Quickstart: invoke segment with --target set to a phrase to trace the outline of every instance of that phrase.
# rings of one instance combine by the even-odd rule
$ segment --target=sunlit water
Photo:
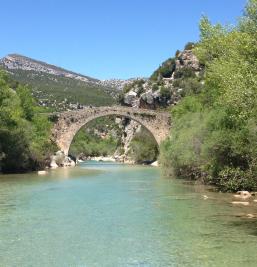
[[[255,207],[235,207],[230,204],[231,194],[212,193],[202,186],[189,185],[180,180],[161,178],[159,168],[90,162],[71,169],[60,169],[51,171],[45,177],[34,174],[0,176],[0,266],[34,266],[52,266],[123,267],[127,267],[212,266],[222,267],[227,266],[257,266],[257,226],[256,219],[249,219],[240,216],[252,212],[256,212]],[[209,199],[204,199],[202,195],[207,195]]]

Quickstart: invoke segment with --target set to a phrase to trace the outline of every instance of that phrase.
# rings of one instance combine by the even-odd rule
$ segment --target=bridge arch
[[[169,113],[165,112],[158,112],[154,111],[135,108],[123,107],[93,107],[75,111],[70,111],[59,113],[57,121],[54,126],[53,131],[53,138],[56,143],[60,149],[67,155],[71,144],[74,137],[79,130],[85,125],[89,122],[97,118],[102,117],[114,115],[122,117],[126,117],[136,121],[143,126],[152,134],[156,141],[158,145],[166,138],[169,132],[170,128],[170,117]]]

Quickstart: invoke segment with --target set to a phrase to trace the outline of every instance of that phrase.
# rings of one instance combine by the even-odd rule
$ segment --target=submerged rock
[[[256,218],[257,216],[253,214],[247,214],[246,217],[249,218]]]
[[[246,199],[248,199],[252,197],[251,193],[250,193],[247,191],[238,191],[236,195],[234,195],[235,198]]]
[[[238,201],[232,201],[234,202],[230,202],[234,205],[240,205],[247,206],[251,203],[248,202]]]

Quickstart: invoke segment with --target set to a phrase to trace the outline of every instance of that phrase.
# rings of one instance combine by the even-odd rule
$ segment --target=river
[[[146,267],[191,266],[195,267],[208,266],[226,267],[231,266],[257,266],[257,219],[244,218],[243,214],[257,212],[254,207],[235,207],[230,204],[232,195],[212,192],[202,185],[192,185],[181,180],[162,178],[158,168],[142,166],[131,166],[113,163],[102,163],[88,162],[74,168],[70,168],[51,170],[46,176],[39,176],[35,173],[30,174],[8,175],[0,176],[0,267],[7,267],[47,266],[74,267]],[[204,199],[203,195],[207,195],[209,199]]]

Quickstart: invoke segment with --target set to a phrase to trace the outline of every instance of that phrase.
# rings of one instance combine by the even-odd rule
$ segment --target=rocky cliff
[[[193,90],[201,90],[202,84],[203,68],[200,64],[199,61],[191,49],[187,49],[181,52],[177,52],[176,56],[165,61],[153,74],[149,79],[140,79],[133,81],[133,83],[125,85],[123,89],[123,93],[120,99],[121,103],[128,106],[141,108],[156,109],[176,105],[181,98]]]

